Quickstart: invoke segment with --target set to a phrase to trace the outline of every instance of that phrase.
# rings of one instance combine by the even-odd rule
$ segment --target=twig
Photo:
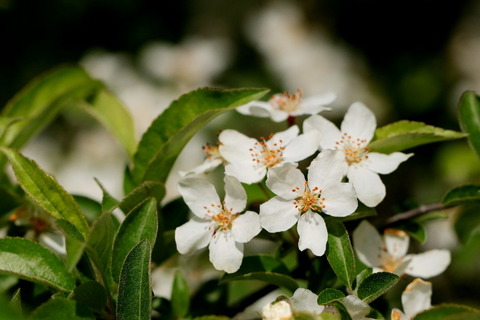
[[[390,224],[401,220],[404,220],[417,216],[433,211],[446,209],[446,207],[440,203],[432,203],[434,204],[422,205],[414,209],[409,210],[395,215],[386,220],[386,224]]]

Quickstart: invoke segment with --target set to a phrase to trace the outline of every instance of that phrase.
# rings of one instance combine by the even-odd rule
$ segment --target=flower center
[[[297,90],[293,95],[287,92],[280,94],[276,94],[271,97],[269,102],[272,108],[290,113],[296,111],[300,102],[302,101],[302,95],[303,93],[301,89],[297,89]]]
[[[294,200],[295,207],[299,212],[303,213],[309,210],[318,211],[322,211],[325,207],[323,202],[327,199],[321,196],[322,190],[316,187],[311,190],[310,189],[307,181],[305,184],[305,189],[303,195]],[[300,189],[296,187],[291,191],[294,192]]]
[[[365,146],[367,142],[365,139],[352,139],[352,137],[346,133],[344,133],[339,141],[336,142],[337,149],[343,149],[347,162],[349,165],[361,162],[364,159],[368,159],[368,154],[371,150]]]
[[[219,230],[225,231],[226,230],[230,230],[232,227],[232,222],[236,219],[239,214],[237,213],[232,213],[233,209],[231,208],[229,209],[225,207],[225,202],[222,202],[222,205],[218,205],[212,204],[209,206],[204,206],[204,208],[209,216],[209,217],[215,224],[215,233]],[[216,214],[212,213],[216,212]]]
[[[279,139],[279,141],[269,145],[263,137],[253,145],[255,146],[249,149],[250,153],[251,151],[252,161],[253,161],[266,167],[271,168],[283,162],[283,151],[286,149],[283,146],[283,141]],[[271,133],[270,137],[271,139],[273,135]]]
[[[220,154],[218,145],[213,146],[207,143],[206,145],[202,146],[202,149],[207,159],[213,159],[222,158],[222,156]]]

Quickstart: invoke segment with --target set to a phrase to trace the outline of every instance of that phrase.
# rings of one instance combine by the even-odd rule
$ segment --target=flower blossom
[[[287,320],[294,319],[296,314],[305,312],[317,315],[323,312],[325,307],[317,304],[318,296],[309,290],[307,289],[297,288],[291,298],[282,297],[271,303],[264,306],[262,310],[262,320]]]
[[[432,286],[430,282],[427,282],[417,278],[410,283],[403,292],[401,298],[403,308],[404,312],[396,308],[393,309],[391,313],[391,320],[409,320],[414,318],[414,316],[421,312],[430,308],[431,304]]]
[[[207,143],[206,145],[202,146],[202,150],[205,155],[205,159],[203,163],[196,167],[188,171],[181,171],[179,172],[181,176],[196,175],[209,172],[221,165],[225,163],[225,158],[224,160],[219,151],[219,147],[218,144],[213,146]]]
[[[268,139],[262,138],[259,141],[253,138],[248,137],[234,130],[223,130],[219,136],[220,145],[219,149],[221,156],[226,160],[225,170],[226,174],[236,177],[241,182],[249,184],[259,182],[265,177],[267,170],[279,166],[284,163],[288,162],[293,163],[300,161],[315,153],[318,149],[318,132],[311,132],[299,135],[299,127],[295,125],[286,130],[273,134]]]
[[[284,121],[291,116],[293,117],[308,114],[308,115],[317,114],[322,111],[327,110],[331,108],[323,106],[331,103],[336,99],[336,95],[332,93],[321,95],[312,96],[306,99],[302,99],[303,90],[299,89],[294,94],[286,93],[276,94],[272,96],[268,102],[258,101],[254,101],[236,108],[236,110],[242,114],[260,117],[270,117],[273,121],[278,122]]]
[[[450,252],[447,250],[436,249],[427,251],[419,254],[407,254],[409,243],[409,236],[403,231],[395,229],[386,229],[382,238],[378,231],[371,224],[364,220],[359,225],[353,233],[354,248],[360,261],[366,265],[373,268],[373,272],[386,271],[400,275],[404,273],[415,277],[428,278],[438,275],[444,271],[448,266],[450,262]]]
[[[240,214],[245,209],[247,196],[241,184],[235,177],[225,176],[225,200],[221,202],[214,186],[206,180],[196,177],[188,177],[180,181],[178,187],[179,192],[194,215],[192,219],[175,229],[175,239],[178,251],[183,254],[189,253],[207,246],[209,247],[209,257],[215,268],[230,273],[237,271],[242,263],[243,255],[243,244],[249,241],[261,231],[258,214],[250,210]]]
[[[333,123],[319,115],[313,115],[304,121],[304,131],[308,132],[313,130],[317,130],[321,133],[320,138],[320,150],[331,149],[343,150],[344,154],[342,161],[348,164],[346,175],[354,187],[359,200],[369,207],[373,207],[379,204],[384,198],[386,194],[385,186],[381,180],[378,174],[388,174],[396,170],[399,165],[413,155],[396,152],[387,155],[381,153],[371,152],[368,146],[374,135],[376,127],[376,120],[374,115],[363,103],[357,102],[352,104],[346,114],[339,130]]]
[[[297,223],[297,229],[299,236],[299,250],[310,249],[315,255],[320,256],[325,252],[328,235],[326,225],[321,213],[336,217],[346,217],[355,211],[358,205],[356,196],[351,183],[341,183],[346,164],[337,159],[343,155],[338,151],[324,150],[312,162],[308,170],[308,183],[302,172],[290,163],[286,163],[282,166],[271,169],[267,175],[266,186],[277,195],[260,206],[260,225],[269,232],[279,232],[287,230]]]

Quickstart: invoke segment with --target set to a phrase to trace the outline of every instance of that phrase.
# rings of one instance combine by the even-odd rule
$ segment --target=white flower
[[[349,314],[352,320],[362,320],[373,319],[367,317],[371,310],[370,306],[365,302],[359,298],[353,295],[349,295],[347,296],[341,300],[341,302],[344,306]]]
[[[294,94],[285,93],[273,95],[268,102],[258,101],[253,101],[237,108],[236,110],[242,114],[260,117],[269,117],[276,122],[280,122],[285,120],[292,116],[293,117],[307,114],[311,115],[316,114],[324,110],[330,110],[330,108],[323,105],[332,103],[335,99],[337,95],[331,93],[313,96],[302,100],[302,90],[298,89]]]
[[[189,175],[196,175],[209,172],[221,165],[225,163],[225,161],[221,155],[220,156],[218,144],[213,146],[207,143],[207,144],[201,147],[205,155],[205,159],[203,163],[196,167],[188,171],[181,171],[179,172],[182,177]]]
[[[291,164],[287,163],[280,167],[269,170],[266,185],[277,195],[260,206],[260,225],[270,232],[281,232],[289,229],[298,221],[297,228],[299,236],[299,250],[310,249],[315,255],[320,256],[325,252],[328,235],[324,220],[320,213],[338,217],[344,217],[354,212],[357,207],[357,200],[352,185],[348,183],[341,183],[346,164],[337,159],[343,155],[338,151],[327,150],[322,152],[312,162],[308,171],[308,183],[301,171]]]
[[[435,276],[443,272],[448,266],[450,262],[450,252],[447,250],[434,249],[418,254],[407,254],[409,243],[409,237],[404,231],[393,229],[386,229],[382,238],[378,231],[371,224],[364,220],[359,225],[353,233],[353,237],[354,247],[358,257],[364,264],[374,269],[374,272],[385,271],[400,275],[404,273],[415,277],[428,278]]]
[[[264,306],[262,310],[262,319],[267,320],[285,320],[294,319],[295,313],[298,312],[305,312],[314,314],[318,314],[322,313],[325,307],[317,304],[318,296],[309,290],[308,289],[298,288],[290,299],[283,299],[275,301]]]
[[[348,164],[348,169],[346,174],[349,180],[353,185],[357,193],[358,199],[368,206],[373,207],[380,203],[384,199],[386,192],[385,187],[378,174],[387,174],[393,172],[399,165],[413,155],[396,152],[387,155],[370,151],[368,145],[374,135],[376,127],[376,120],[374,115],[363,103],[357,102],[351,105],[344,118],[340,130],[330,121],[318,115],[314,115],[305,120],[304,125],[304,131],[309,132],[313,130],[317,130],[321,133],[320,140],[320,147],[322,150],[327,149],[335,149],[342,150],[345,155],[343,160]]]
[[[427,282],[417,278],[410,283],[403,292],[401,297],[404,313],[398,309],[394,308],[391,313],[391,320],[409,320],[419,313],[430,308],[431,304],[432,286],[430,282]]]
[[[237,271],[241,264],[243,257],[243,243],[248,242],[261,231],[258,214],[251,211],[240,214],[246,207],[246,193],[239,181],[235,177],[225,176],[225,199],[221,202],[214,186],[207,180],[195,177],[187,177],[179,182],[178,189],[188,206],[195,216],[190,220],[175,230],[175,239],[178,251],[184,254],[209,246],[209,257],[215,268],[230,273]]]
[[[226,174],[234,176],[242,182],[250,184],[261,181],[265,176],[268,169],[276,167],[286,162],[294,163],[302,160],[315,153],[318,149],[318,132],[311,132],[299,135],[299,128],[295,125],[286,130],[272,135],[267,140],[261,137],[260,141],[246,136],[234,130],[224,130],[219,136],[220,145],[219,150],[221,155],[227,163],[225,167]]]

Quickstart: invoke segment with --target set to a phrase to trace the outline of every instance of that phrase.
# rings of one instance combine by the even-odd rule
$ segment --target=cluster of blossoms
[[[368,145],[373,137],[376,126],[375,115],[360,102],[352,104],[347,112],[339,130],[333,123],[316,113],[330,109],[325,106],[336,98],[331,94],[303,99],[300,89],[295,94],[276,94],[267,102],[255,101],[236,109],[241,113],[254,116],[269,117],[274,121],[289,120],[290,126],[287,130],[272,134],[267,138],[254,139],[234,130],[228,129],[221,132],[216,145],[207,145],[203,148],[206,155],[205,163],[185,173],[185,177],[179,184],[179,191],[194,215],[193,219],[176,229],[175,239],[180,253],[188,253],[209,246],[211,260],[215,268],[233,273],[240,267],[243,255],[243,243],[248,242],[263,229],[272,233],[285,231],[297,224],[299,250],[309,249],[318,257],[325,253],[328,235],[323,216],[346,217],[356,211],[359,200],[369,207],[375,206],[385,198],[385,187],[378,175],[392,172],[412,155],[396,152],[388,155],[369,151]],[[264,183],[276,195],[260,205],[259,214],[249,211],[243,213],[247,203],[246,194],[241,184]],[[225,200],[221,202],[212,184],[199,175],[222,165],[225,170]],[[307,180],[298,166],[299,162],[317,154],[308,166]],[[303,133],[291,120],[298,115],[311,115],[303,122]]]

